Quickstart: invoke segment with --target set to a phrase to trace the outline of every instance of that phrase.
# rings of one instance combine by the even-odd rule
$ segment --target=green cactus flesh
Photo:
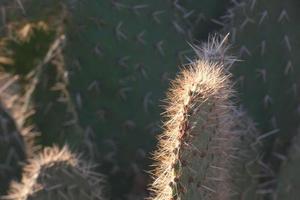
[[[299,79],[300,69],[298,66],[300,62],[298,54],[300,30],[298,20],[298,15],[299,1],[291,0],[284,1],[278,0],[271,1],[263,0],[259,1],[251,0],[246,0],[239,3],[235,2],[236,6],[228,11],[228,15],[225,17],[228,22],[225,28],[225,32],[231,32],[232,41],[234,49],[240,54],[240,61],[232,68],[232,72],[239,84],[239,89],[242,98],[242,102],[261,129],[263,134],[259,137],[265,145],[265,151],[264,162],[272,166],[265,176],[270,176],[277,171],[280,165],[280,155],[285,155],[291,139],[298,128],[299,120],[298,108],[299,104]]]
[[[172,6],[169,2],[156,0],[150,1],[97,1],[93,0],[81,3],[71,11],[71,15],[67,28],[67,37],[66,58],[70,76],[70,88],[80,116],[81,125],[85,128],[87,134],[91,136],[99,148],[98,152],[107,156],[106,162],[113,170],[108,171],[113,175],[121,173],[131,179],[132,176],[136,178],[136,174],[132,175],[132,172],[141,167],[145,169],[145,165],[150,164],[145,158],[145,154],[153,148],[155,141],[155,134],[158,128],[160,110],[159,106],[169,79],[178,70],[177,66],[184,58],[185,49],[189,45],[184,38],[185,33],[180,25],[179,18],[173,15]],[[126,181],[119,183],[119,190],[126,193],[133,186]],[[142,174],[141,181],[146,186],[145,179]],[[130,169],[124,166],[140,166]],[[120,182],[118,177],[115,182]]]
[[[61,150],[57,147],[46,148],[33,158],[29,160],[29,164],[25,166],[21,183],[15,182],[12,184],[8,195],[4,196],[3,199],[20,200],[34,200],[39,199],[43,200],[62,199],[67,200],[76,199],[80,200],[91,199],[97,199],[99,200],[104,199],[103,194],[103,183],[104,183],[102,175],[96,173],[90,170],[92,166],[90,163],[86,163],[76,155],[70,152],[65,145]]]
[[[154,171],[155,177],[152,187],[154,194],[152,199],[157,200],[182,199],[180,200],[238,199],[253,199],[255,192],[257,182],[254,177],[259,172],[256,158],[258,150],[252,151],[251,144],[255,142],[255,127],[248,121],[244,121],[245,115],[236,110],[238,117],[234,111],[235,109],[231,101],[233,93],[231,82],[229,80],[230,75],[225,73],[223,61],[213,62],[210,60],[203,60],[201,56],[199,60],[192,63],[189,69],[185,69],[173,83],[170,91],[168,97],[169,102],[166,111],[165,131],[160,137],[159,148],[155,154],[155,160],[158,161],[156,169]]]
[[[0,181],[0,195],[4,195],[7,190],[9,186],[10,181],[14,179],[17,180],[20,178],[21,172],[21,164],[19,163],[24,162],[26,157],[25,152],[25,145],[23,139],[16,126],[13,120],[5,110],[5,108],[0,103]]]

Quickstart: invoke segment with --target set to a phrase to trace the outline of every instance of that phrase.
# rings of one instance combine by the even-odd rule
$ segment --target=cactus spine
[[[81,200],[90,199],[96,199],[100,200],[104,199],[103,194],[103,176],[92,171],[91,170],[92,166],[91,163],[86,163],[80,159],[80,156],[70,152],[67,146],[65,146],[61,149],[55,146],[46,148],[33,158],[29,160],[29,164],[25,166],[21,183],[14,182],[11,186],[9,194],[2,199],[19,200],[35,200],[39,199],[43,200],[60,199],[68,200],[75,199]]]

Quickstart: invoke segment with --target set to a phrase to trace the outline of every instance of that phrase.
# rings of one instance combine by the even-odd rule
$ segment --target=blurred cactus
[[[25,166],[21,183],[13,182],[8,195],[3,197],[3,199],[20,200],[28,200],[41,199],[45,200],[56,199],[76,199],[80,200],[91,199],[97,199],[101,200],[106,198],[103,197],[103,176],[92,171],[91,172],[92,165],[81,160],[79,156],[70,152],[66,146],[61,149],[55,146],[50,148],[46,148],[33,158],[29,160],[29,164]]]
[[[285,1],[276,0],[271,3],[268,1],[242,0],[244,1],[234,1],[234,7],[230,9],[225,17],[226,26],[224,32],[231,32],[231,42],[241,61],[236,63],[232,68],[232,72],[238,83],[242,103],[256,122],[262,133],[259,138],[264,145],[264,156],[262,161],[266,166],[263,173],[265,183],[265,188],[260,191],[267,193],[274,188],[274,174],[277,174],[281,161],[290,145],[292,139],[297,131],[299,124],[299,78],[300,71],[298,66],[300,62],[297,52],[299,45],[298,39],[300,35],[298,23],[298,9],[300,5],[298,1],[291,0]]]

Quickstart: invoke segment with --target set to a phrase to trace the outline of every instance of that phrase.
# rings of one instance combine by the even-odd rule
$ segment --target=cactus
[[[205,58],[207,51],[217,52],[221,49],[223,44],[213,44],[206,45],[202,52],[197,52],[200,57],[197,61],[193,62],[188,68],[183,70],[173,83],[168,95],[168,104],[166,108],[165,132],[159,137],[159,147],[155,154],[155,159],[157,163],[154,171],[155,179],[152,185],[153,195],[152,200],[183,199],[203,199],[207,200],[212,199],[241,199],[239,198],[250,199],[256,194],[251,191],[256,189],[256,184],[252,185],[252,181],[258,183],[254,180],[253,175],[246,168],[246,164],[252,165],[253,172],[258,173],[258,167],[256,159],[257,154],[255,150],[252,158],[251,144],[255,142],[255,128],[246,119],[245,115],[237,110],[232,103],[233,93],[232,84],[230,81],[230,74],[225,73],[225,69],[229,66],[223,66],[226,62],[209,58]],[[240,115],[236,116],[235,111]]]
[[[92,166],[91,163],[86,163],[80,159],[80,156],[70,152],[67,146],[65,146],[61,149],[55,146],[53,147],[47,147],[41,152],[33,158],[29,160],[29,164],[25,166],[21,183],[13,182],[8,195],[3,197],[3,199],[20,200],[49,199],[78,199],[82,200],[87,199],[105,199],[103,195],[103,187],[102,185],[104,181],[103,176],[92,171],[91,170]]]
[[[23,139],[18,130],[13,120],[6,111],[4,107],[0,103],[0,164],[0,181],[1,179],[0,186],[0,195],[4,195],[8,188],[10,180],[14,179],[17,180],[20,178],[21,168],[21,162],[24,162],[26,157],[25,152],[25,145]]]
[[[264,155],[263,162],[269,166],[269,170],[265,176],[270,176],[264,181],[272,183],[273,175],[277,173],[281,162],[281,158],[285,155],[291,140],[297,131],[299,120],[298,108],[299,104],[298,90],[299,84],[298,75],[300,71],[298,67],[300,59],[297,55],[297,50],[299,43],[297,39],[300,35],[298,24],[298,12],[299,2],[291,0],[285,1],[274,0],[270,5],[269,1],[244,0],[239,2],[235,1],[235,6],[231,9],[225,17],[226,25],[224,29],[225,32],[231,32],[231,42],[241,61],[234,66],[231,71],[238,83],[242,101],[245,107],[256,122],[263,133],[260,137],[264,145]],[[265,192],[270,191],[270,184],[265,184]]]
[[[278,181],[277,187],[277,191],[273,192],[274,196],[273,199],[275,200],[279,199],[290,200],[295,200],[299,198],[299,192],[300,178],[298,174],[297,173],[299,169],[300,165],[300,136],[299,131],[298,133],[293,140],[292,144],[288,151],[289,152],[286,160],[282,163],[277,181]]]

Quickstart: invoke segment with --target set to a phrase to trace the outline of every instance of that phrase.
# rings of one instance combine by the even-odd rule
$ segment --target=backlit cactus
[[[157,162],[154,172],[155,178],[152,185],[152,189],[154,193],[152,200],[160,200],[179,199],[184,200],[203,199],[207,200],[212,199],[240,199],[242,196],[245,199],[252,199],[247,195],[256,196],[252,193],[248,194],[248,190],[255,190],[255,185],[251,189],[252,179],[255,174],[247,174],[246,163],[252,162],[256,165],[256,154],[251,157],[251,144],[255,142],[255,126],[251,127],[245,116],[241,114],[237,116],[238,111],[232,103],[233,93],[232,85],[230,81],[230,75],[224,70],[229,66],[225,66],[223,60],[208,59],[198,51],[200,58],[196,61],[190,64],[188,68],[183,70],[173,83],[168,96],[166,111],[165,131],[159,138],[159,147],[155,154],[155,158]],[[224,48],[221,44],[208,44],[203,51],[206,54],[208,50],[219,50],[211,47]],[[249,159],[243,160],[242,156],[245,156],[244,152]],[[243,142],[242,137],[247,137]],[[260,171],[256,169],[257,175]],[[256,148],[254,152],[259,151]],[[253,138],[252,142],[249,138]]]

